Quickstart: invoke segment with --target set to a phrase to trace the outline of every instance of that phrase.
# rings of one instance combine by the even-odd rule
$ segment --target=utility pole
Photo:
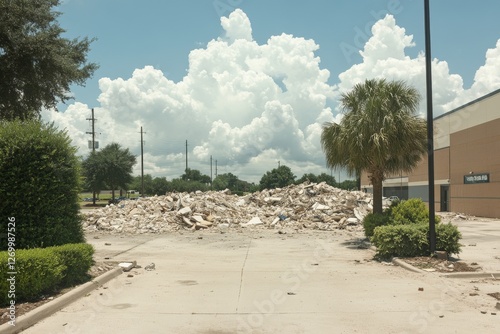
[[[217,178],[218,173],[217,172],[217,160],[215,160],[215,177]]]
[[[92,121],[92,132],[86,132],[86,134],[91,134],[92,136],[92,151],[95,152],[95,121],[98,120],[94,118],[94,108],[92,108],[91,111],[91,118],[87,118],[86,120],[88,120]]]
[[[426,77],[427,113],[427,132],[428,154],[428,177],[429,203],[429,228],[430,250],[432,255],[436,250],[435,216],[434,182],[435,184],[434,175],[434,156],[433,133],[433,113],[432,90],[432,70],[431,51],[430,28],[430,17],[429,0],[424,0],[425,38],[425,49],[426,71]]]
[[[212,158],[212,154],[210,157],[210,174],[211,184],[211,188],[212,190],[212,185],[213,181],[212,176],[212,163],[213,159]]]
[[[143,136],[143,130],[142,125],[140,129],[141,139],[141,196],[144,197],[144,171],[143,154],[143,143],[144,145]]]
[[[188,140],[186,140],[185,147],[186,145],[185,149],[186,153],[185,151],[185,157],[186,155],[185,160],[186,158],[185,166],[186,164],[185,168],[185,172],[187,176],[188,164]]]
[[[278,161],[278,168],[280,168],[280,161]]]
[[[92,108],[91,111],[91,118],[87,118],[88,121],[89,119],[92,123],[92,132],[86,132],[86,134],[91,134],[92,136],[92,152],[95,152],[95,123],[96,119],[94,117],[94,108]],[[94,189],[93,192],[93,197],[92,199],[94,207],[96,205],[95,201],[96,195]]]

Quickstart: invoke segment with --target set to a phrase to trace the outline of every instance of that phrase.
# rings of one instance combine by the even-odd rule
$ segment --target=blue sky
[[[315,0],[311,1],[259,0],[205,0],[183,1],[157,0],[65,0],[58,9],[62,13],[58,20],[69,38],[86,36],[98,38],[92,45],[89,60],[99,64],[100,68],[84,87],[73,87],[74,100],[59,108],[62,113],[46,113],[45,117],[68,129],[83,156],[86,152],[86,136],[78,134],[89,130],[86,118],[91,107],[110,125],[100,130],[101,146],[118,139],[135,153],[140,149],[137,140],[122,139],[134,136],[142,124],[151,133],[145,137],[149,141],[146,171],[156,176],[178,177],[181,173],[183,147],[173,148],[191,136],[190,155],[194,167],[207,174],[207,155],[220,156],[221,172],[232,172],[244,179],[257,181],[264,172],[277,166],[277,161],[289,165],[299,178],[304,172],[325,172],[324,161],[318,141],[321,122],[340,119],[336,97],[355,83],[370,77],[387,76],[396,79],[408,79],[423,92],[421,73],[413,73],[414,67],[420,67],[419,54],[424,51],[424,35],[423,0]],[[431,1],[432,57],[436,59],[440,71],[436,75],[437,113],[441,113],[497,88],[500,70],[496,47],[500,36],[500,2],[493,0],[477,2],[458,0]],[[282,95],[273,94],[257,97],[260,88],[253,82],[237,83],[232,77],[231,86],[221,84],[220,77],[225,72],[231,75],[241,75],[248,81],[255,74],[271,77],[282,90]],[[309,70],[313,71],[311,100],[296,99],[291,95],[294,85],[292,81],[305,82],[300,76]],[[220,89],[216,92],[203,93],[198,70],[217,80]],[[291,48],[301,54],[296,63],[284,67],[278,64],[277,52],[285,54]],[[224,92],[234,95],[236,100],[226,106],[221,102],[214,106],[207,96]],[[275,121],[285,123],[293,129],[293,140],[286,139],[286,130],[261,133],[264,126],[276,127]],[[231,47],[230,29],[238,38],[250,35],[251,45]],[[185,129],[182,119],[192,117],[190,109],[196,110],[195,116],[204,118],[203,124],[192,124],[193,129]],[[239,60],[255,57],[249,71],[232,72]],[[267,138],[255,143],[231,148],[226,146],[261,136]],[[271,36],[282,36],[272,48],[279,48],[267,55]],[[221,16],[228,18],[238,8],[238,12],[225,29],[221,22]],[[238,113],[226,110],[237,108],[238,104],[254,106]],[[476,71],[487,63],[488,67],[481,72],[482,78],[475,84]],[[378,35],[374,37],[371,27],[381,21]],[[298,63],[304,66],[303,72],[294,73]],[[159,142],[171,142],[173,147],[160,146]],[[219,142],[220,136],[229,136],[226,143]],[[211,42],[227,43],[226,49],[217,43],[209,46]],[[488,49],[492,49],[488,63],[486,57]],[[371,38],[371,51],[365,48]],[[171,96],[168,89],[180,91]],[[199,67],[191,65],[200,60]],[[152,102],[139,105],[150,98]],[[131,80],[136,72],[138,80]],[[173,125],[158,126],[163,122]],[[288,79],[289,87],[282,81]],[[282,34],[291,35],[288,40]],[[302,86],[299,91],[310,88]]]

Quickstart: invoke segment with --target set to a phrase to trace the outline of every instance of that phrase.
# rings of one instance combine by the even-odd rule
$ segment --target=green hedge
[[[2,269],[0,276],[0,307],[8,305],[11,300],[15,300],[16,304],[20,302],[36,299],[43,295],[71,285],[75,283],[82,283],[93,262],[92,257],[94,250],[92,246],[88,244],[69,244],[67,245],[54,247],[17,250],[15,254],[4,251],[0,252],[0,266]],[[11,283],[8,278],[15,277],[15,292],[10,287]],[[9,267],[9,259],[15,259],[15,263],[13,267]],[[9,296],[11,289],[15,296]],[[15,274],[8,274],[14,270]]]
[[[429,212],[425,203],[421,199],[413,198],[412,199],[394,202],[382,214],[378,213],[375,214],[371,213],[365,216],[363,220],[363,224],[365,232],[365,236],[369,238],[373,236],[374,229],[379,226],[394,225],[421,224],[428,224],[429,220]],[[436,215],[435,220],[436,224],[440,224],[440,217]]]
[[[410,224],[406,225],[391,225],[376,227],[371,241],[377,247],[377,255],[383,258],[392,257],[405,257],[426,256],[430,255],[429,234],[429,228],[428,224]],[[458,254],[460,251],[460,243],[461,235],[456,226],[449,224],[438,224],[436,227],[436,250],[446,251],[450,254]]]
[[[71,145],[71,141],[66,132],[58,130],[53,124],[46,124],[36,121],[14,121],[10,122],[0,121],[0,173],[1,177],[0,188],[0,250],[7,250],[7,243],[1,239],[6,239],[8,227],[8,216],[15,220],[16,249],[39,248],[84,242],[84,236],[81,224],[82,219],[79,213],[80,165],[76,152],[76,148]]]
[[[389,216],[385,214],[375,213],[368,213],[363,220],[363,225],[365,233],[365,236],[369,238],[373,236],[374,230],[376,227],[388,225],[389,223],[390,218]]]
[[[63,273],[63,278],[61,282],[61,286],[69,286],[81,283],[88,279],[88,272],[93,263],[93,256],[94,250],[92,246],[88,244],[67,244],[62,246],[50,247],[50,248],[63,262],[66,268]]]

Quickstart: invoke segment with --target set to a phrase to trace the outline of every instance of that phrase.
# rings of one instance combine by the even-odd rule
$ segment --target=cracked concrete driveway
[[[185,333],[223,334],[238,333],[493,333],[498,329],[500,317],[493,314],[495,302],[482,296],[473,299],[467,296],[468,282],[443,277],[436,273],[422,274],[410,272],[398,267],[373,261],[373,251],[359,247],[358,240],[363,235],[342,231],[336,232],[302,231],[298,233],[279,234],[268,230],[221,233],[215,231],[189,232],[160,235],[125,236],[121,235],[89,234],[88,241],[96,246],[96,258],[117,261],[136,260],[141,267],[123,274],[29,329],[23,333]],[[143,268],[150,263],[155,263],[155,270],[148,271]]]

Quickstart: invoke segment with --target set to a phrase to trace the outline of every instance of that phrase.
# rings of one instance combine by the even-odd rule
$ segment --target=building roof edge
[[[451,114],[467,107],[480,101],[488,98],[499,93],[500,93],[500,89],[498,89],[478,98],[463,105],[453,109],[438,116],[434,117],[434,120],[447,116]]]

